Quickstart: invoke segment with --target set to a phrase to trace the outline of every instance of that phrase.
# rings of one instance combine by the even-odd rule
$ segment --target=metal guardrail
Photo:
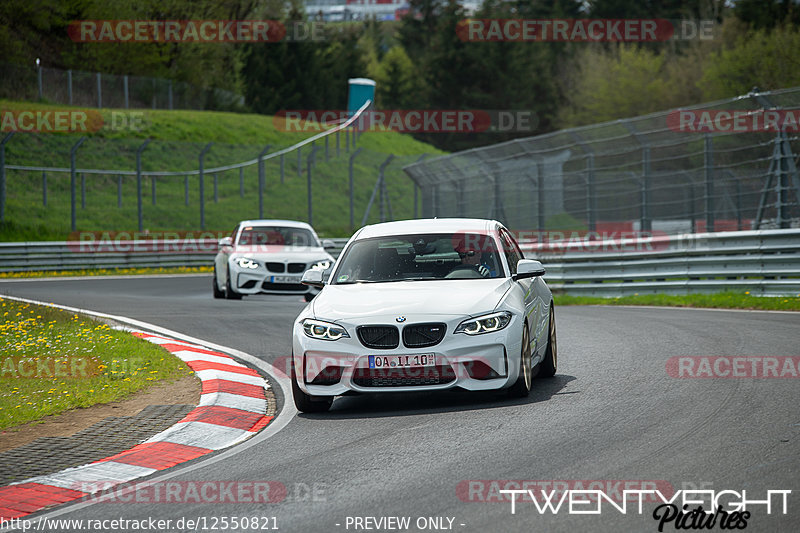
[[[800,294],[800,230],[760,230],[752,231],[661,236],[644,239],[624,239],[613,241],[597,241],[554,243],[522,243],[521,247],[526,254],[542,261],[547,271],[545,278],[550,287],[574,295],[610,297],[637,294],[674,294],[707,293],[726,291],[749,291],[751,295],[780,296]],[[614,252],[602,252],[611,248]]]
[[[800,295],[800,230],[760,230],[754,231],[678,235],[608,241],[562,241],[555,243],[520,242],[527,257],[541,259],[547,271],[545,278],[551,288],[573,295],[615,296],[658,293],[671,294],[706,293],[732,290],[767,296]],[[216,250],[216,240],[154,240],[150,241],[116,241],[105,246],[100,242],[48,242],[0,243],[0,272],[55,271],[126,268],[211,266]],[[337,246],[331,252],[336,258],[348,239],[332,239]]]
[[[117,241],[105,243],[101,241],[83,242],[78,241],[66,242],[34,242],[0,243],[0,272],[53,271],[66,271],[94,269],[193,267],[212,266],[217,249],[217,241],[212,239],[196,240],[159,240]],[[332,239],[337,246],[330,253],[337,257],[348,239]]]

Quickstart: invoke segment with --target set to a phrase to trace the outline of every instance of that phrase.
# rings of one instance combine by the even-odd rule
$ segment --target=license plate
[[[435,354],[416,354],[414,355],[372,355],[368,356],[369,364],[369,369],[394,368],[419,368],[436,366]]]
[[[272,283],[300,283],[301,276],[271,276],[269,280]]]

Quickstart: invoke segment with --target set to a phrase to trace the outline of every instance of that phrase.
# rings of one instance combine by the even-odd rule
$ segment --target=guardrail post
[[[706,134],[704,137],[704,164],[705,186],[705,200],[706,222],[706,232],[715,232],[714,207],[714,202],[713,165],[713,147],[711,135]]]
[[[308,221],[309,225],[313,225],[313,213],[312,190],[312,168],[314,161],[316,152],[318,148],[312,144],[311,154],[307,158],[307,199]]]
[[[353,168],[355,159],[362,150],[362,148],[358,148],[349,158],[349,216],[350,226],[351,230],[354,230],[354,178]],[[338,154],[338,130],[337,132],[337,156]]]
[[[127,109],[129,108],[129,94],[128,75],[124,75],[123,78],[124,101],[124,108]]]
[[[538,158],[537,163],[537,229],[540,234],[546,230],[545,226],[546,222],[545,217],[545,211],[544,198],[545,194],[544,179],[544,165],[542,160]]]
[[[239,186],[240,198],[244,198],[244,172],[243,167],[239,167]]]
[[[157,180],[157,176],[153,175],[151,178],[151,201],[153,206],[157,205],[156,186]]]
[[[71,178],[70,182],[71,192],[71,230],[76,232],[76,151],[87,138],[88,137],[82,137],[70,148],[70,174]]]
[[[5,222],[6,189],[6,180],[5,157],[5,144],[11,139],[15,133],[14,131],[7,133],[0,143],[0,222]]]
[[[302,176],[302,162],[301,151],[301,147],[297,147],[297,174],[298,176]]]
[[[345,133],[345,149],[348,154],[350,150],[350,141],[349,139],[350,135],[350,131],[349,127],[344,129]]]
[[[151,141],[151,139],[148,139],[137,149],[136,156],[137,202],[138,231],[143,232],[143,216],[142,183],[141,155],[144,150]]]
[[[414,187],[414,218],[418,218],[418,195],[419,187],[416,181],[413,181]],[[415,163],[419,163],[425,159],[429,154],[422,154]]]
[[[120,208],[122,207],[122,175],[118,175],[117,178],[117,207]]]
[[[742,195],[741,188],[741,182],[737,179],[735,180],[736,196],[736,201],[735,201],[737,216],[737,230],[742,232],[743,220],[742,214],[741,195]]]
[[[184,175],[184,194],[185,206],[189,206],[189,177],[188,175]]]
[[[258,194],[259,218],[263,218],[263,198],[265,187],[265,170],[263,157],[267,154],[271,147],[271,145],[267,145],[258,155]],[[281,182],[283,182],[283,156],[281,156]]]
[[[102,92],[101,79],[101,75],[99,72],[95,74],[97,75],[96,76],[97,94],[98,108],[102,108]]]
[[[47,207],[47,178],[46,171],[42,171],[42,199],[43,207]]]
[[[390,199],[389,199],[385,181],[385,169],[395,156],[391,153],[386,160],[380,165],[379,170],[380,192],[380,218],[381,222],[385,222],[384,213],[384,201],[385,199],[388,209],[389,219],[393,221],[393,217]]]
[[[73,105],[73,91],[72,74],[72,70],[68,68],[67,73],[68,95],[68,101],[69,105]]]
[[[202,150],[199,155],[199,184],[200,206],[200,219],[201,229],[205,231],[205,220],[204,197],[204,169],[203,164],[204,156],[212,146],[214,142],[209,142]]]
[[[218,173],[214,173],[213,176],[213,199],[214,203],[218,203]]]
[[[643,160],[642,195],[642,210],[641,231],[649,233],[652,229],[652,217],[650,211],[651,172],[651,168],[650,145],[644,145],[642,150]]]
[[[85,209],[86,205],[86,200],[85,179],[85,175],[84,173],[80,173],[80,178],[81,200],[81,209]]]
[[[339,157],[340,155],[340,130],[336,130],[336,156]]]

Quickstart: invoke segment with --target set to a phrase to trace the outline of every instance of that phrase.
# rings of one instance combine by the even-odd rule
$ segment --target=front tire
[[[327,412],[330,408],[333,402],[333,397],[328,397],[322,401],[316,400],[312,400],[312,397],[301,390],[298,383],[294,367],[292,367],[292,375],[291,377],[293,401],[298,411],[308,413],[314,413]]]
[[[509,396],[516,398],[523,398],[528,396],[530,392],[532,383],[533,371],[531,363],[532,357],[527,323],[523,323],[522,345],[520,357],[520,372],[517,380],[509,390]]]
[[[225,298],[229,300],[242,300],[242,294],[236,292],[232,289],[230,272],[228,270],[228,277],[227,275],[225,294]]]
[[[216,271],[216,269],[214,269],[213,282],[212,280],[213,286],[213,297],[216,299],[220,299],[225,297],[225,295],[224,291],[220,290],[218,286],[218,281]]]
[[[543,360],[540,365],[540,370],[538,375],[544,377],[551,377],[555,375],[557,370],[557,343],[556,326],[554,308],[553,304],[551,302],[549,323],[548,342],[546,352]]]

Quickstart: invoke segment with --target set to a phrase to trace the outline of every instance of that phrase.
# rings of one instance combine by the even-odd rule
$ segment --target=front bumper
[[[255,269],[247,269],[232,265],[230,269],[231,284],[236,292],[243,294],[292,294],[303,295],[307,293],[317,294],[320,290],[300,283],[303,273],[295,274],[275,274],[263,268]]]
[[[303,331],[301,320],[294,325],[292,362],[300,389],[311,396],[335,396],[351,391],[367,393],[376,392],[409,392],[459,388],[472,391],[501,389],[511,386],[518,377],[521,345],[521,320],[516,315],[507,327],[498,332],[473,336],[452,333],[465,317],[428,316],[409,318],[408,325],[431,322],[443,322],[448,326],[443,340],[432,347],[408,348],[401,343],[394,349],[379,349],[364,347],[356,333],[356,325],[336,321],[346,328],[350,337],[332,341],[309,338]],[[381,357],[407,356],[411,358],[430,355],[434,356],[436,365],[431,367],[405,368],[370,368],[369,355]],[[389,324],[388,320],[378,317],[370,319],[369,324]]]

